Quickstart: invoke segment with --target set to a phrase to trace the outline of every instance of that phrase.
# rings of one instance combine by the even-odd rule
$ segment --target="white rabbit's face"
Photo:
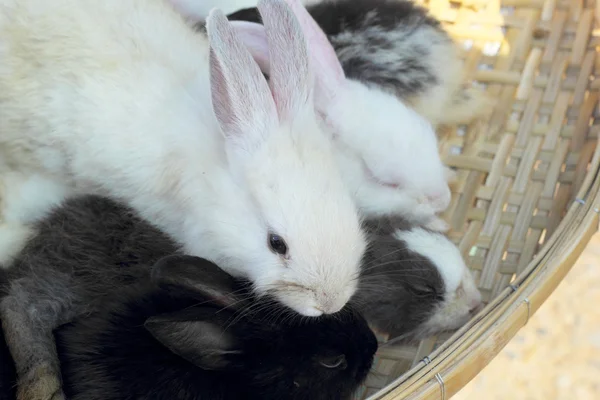
[[[228,258],[236,258],[259,293],[269,293],[286,305],[307,317],[338,312],[356,291],[356,281],[366,242],[361,230],[358,213],[334,162],[328,138],[320,129],[314,112],[313,93],[313,73],[309,59],[309,51],[298,21],[289,6],[279,0],[261,0],[258,4],[269,49],[270,64],[268,84],[252,56],[221,11],[213,10],[207,20],[207,31],[210,43],[211,89],[213,108],[224,135],[229,171],[238,186],[228,201],[235,203],[238,220],[223,229],[220,239],[235,241],[235,249],[229,249]]]
[[[355,206],[340,177],[330,152],[329,142],[319,130],[311,109],[303,116],[295,119],[293,126],[281,127],[281,131],[272,133],[261,149],[250,156],[238,170],[254,203],[256,214],[259,218],[253,252],[260,260],[254,281],[257,292],[268,293],[303,315],[314,316],[338,312],[354,293],[361,259],[366,246]]]
[[[370,88],[361,83],[348,80],[345,90],[329,108],[326,117],[326,125],[333,134],[336,153],[343,177],[353,194],[359,207],[369,215],[378,215],[399,212],[415,222],[434,217],[436,213],[445,210],[449,204],[451,195],[447,180],[446,169],[442,163],[438,151],[437,140],[432,126],[421,116],[400,102],[396,97],[375,88]]]

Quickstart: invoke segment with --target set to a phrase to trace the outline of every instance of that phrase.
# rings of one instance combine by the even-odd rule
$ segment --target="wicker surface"
[[[446,215],[453,228],[449,235],[459,246],[476,279],[488,306],[470,323],[452,336],[435,337],[414,345],[385,345],[381,347],[374,370],[358,397],[374,399],[446,399],[459,390],[485,366],[515,334],[551,293],[575,261],[597,226],[600,155],[596,145],[600,124],[598,106],[600,80],[593,80],[600,70],[600,61],[595,57],[600,36],[600,2],[575,0],[433,0],[422,1],[464,47],[465,70],[493,98],[495,105],[482,120],[465,127],[448,127],[442,131],[441,149],[445,162],[459,171],[452,203]]]

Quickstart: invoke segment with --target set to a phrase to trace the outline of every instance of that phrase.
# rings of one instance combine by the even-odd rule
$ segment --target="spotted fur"
[[[400,217],[370,220],[365,223],[370,236],[370,245],[364,260],[360,284],[355,300],[368,320],[379,330],[389,334],[391,338],[414,339],[421,339],[429,335],[461,327],[481,306],[481,294],[477,289],[472,276],[465,264],[457,247],[443,234],[416,226]]]
[[[482,92],[467,86],[455,43],[441,25],[439,21],[430,15],[426,9],[408,0],[325,0],[306,6],[307,10],[327,35],[336,52],[347,77],[382,89],[397,96],[411,105],[434,124],[449,124],[470,122],[485,110],[489,102]],[[236,11],[227,17],[231,20],[242,20],[259,22],[260,18],[255,7]]]

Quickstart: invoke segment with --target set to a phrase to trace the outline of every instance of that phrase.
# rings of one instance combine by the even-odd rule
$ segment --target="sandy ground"
[[[600,235],[596,234],[593,238],[581,257],[562,283],[520,332],[493,361],[471,382],[459,393],[452,400],[577,400],[600,399]]]

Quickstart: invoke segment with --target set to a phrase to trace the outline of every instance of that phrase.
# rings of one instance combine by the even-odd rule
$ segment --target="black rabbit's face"
[[[267,295],[259,297],[253,295],[248,282],[236,281],[209,261],[189,256],[172,256],[159,261],[153,268],[153,278],[164,289],[185,297],[189,295],[198,300],[198,304],[178,311],[154,316],[146,320],[144,327],[160,342],[172,352],[204,370],[214,374],[214,379],[224,379],[222,384],[235,385],[227,389],[237,393],[244,393],[243,398],[250,400],[318,400],[349,399],[352,393],[365,379],[371,367],[377,344],[375,336],[362,316],[348,304],[338,313],[310,318],[304,317]]]
[[[377,348],[377,343],[374,335],[362,318],[346,308],[337,314],[313,319],[298,319],[294,322],[282,323],[286,320],[261,325],[256,323],[254,331],[258,338],[246,341],[244,348],[247,376],[250,385],[256,388],[257,398],[266,399],[281,399],[285,393],[286,398],[298,400],[303,399],[347,399],[365,379],[371,367],[374,354]]]

